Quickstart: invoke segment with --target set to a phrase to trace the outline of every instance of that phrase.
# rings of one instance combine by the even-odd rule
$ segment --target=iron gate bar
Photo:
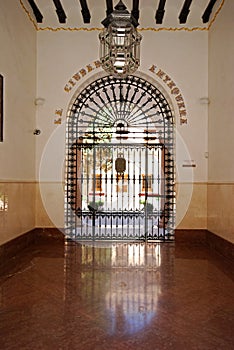
[[[153,239],[172,240],[174,235],[175,207],[174,178],[174,122],[172,112],[168,103],[162,93],[154,86],[142,78],[131,76],[121,80],[108,76],[99,79],[89,85],[76,99],[71,108],[69,115],[66,134],[67,140],[67,170],[65,211],[66,219],[66,233],[73,239],[104,239],[106,235],[110,239],[140,238],[142,215],[137,212],[131,214],[130,197],[133,204],[133,211],[137,206],[137,199],[142,187],[141,172],[137,171],[137,163],[141,168],[145,166],[145,182],[148,182],[149,171],[147,163],[149,159],[146,155],[149,151],[151,155],[150,167],[152,174],[151,179],[152,183],[157,184],[158,199],[164,206],[158,210],[154,210],[155,215],[149,213],[147,202],[149,198],[149,183],[145,188],[145,202],[144,213],[145,227],[151,227],[145,239]],[[104,196],[105,214],[96,211],[94,216],[98,216],[98,229],[94,224],[94,218],[92,224],[93,230],[89,228],[90,214],[81,207],[92,183],[94,188],[93,195],[93,202],[101,196],[101,192],[94,194],[98,184],[104,188],[104,195],[110,186],[110,211],[108,211],[107,195]],[[103,166],[107,169],[109,162],[105,159],[107,150],[111,150],[110,164],[114,164],[114,158],[115,152],[123,152],[127,158],[127,175],[117,184],[113,167],[112,165],[110,174],[105,173]],[[114,130],[119,120],[123,120],[129,131],[125,133],[128,143],[124,144],[120,139],[124,140],[123,133],[119,134],[120,138],[118,143],[114,142],[115,134]],[[142,133],[147,135],[152,126],[155,130],[155,138],[159,143],[153,143],[151,138],[144,138],[144,144],[136,141],[142,139]],[[121,205],[122,211],[115,210],[114,186],[118,186],[122,192],[117,192],[117,210]],[[93,176],[89,171],[88,162],[85,164],[84,152],[90,157]],[[94,153],[98,151],[97,168],[93,157]],[[157,228],[153,228],[153,221],[157,213]],[[160,157],[163,157],[163,174],[159,163]],[[124,194],[125,189],[127,194],[127,201],[124,205]],[[133,173],[131,174],[130,157],[133,164]],[[128,192],[131,184],[133,188],[133,193]],[[155,147],[162,150],[154,152]],[[157,179],[154,174],[157,168]],[[89,175],[85,177],[84,170]],[[124,223],[128,225],[124,230]],[[100,159],[104,159],[103,165]],[[83,158],[81,163],[79,157]],[[108,143],[104,142],[109,138]]]
[[[148,229],[148,222],[159,217],[161,211],[155,211],[154,215],[152,214],[148,215],[147,210],[147,206],[146,204],[144,214],[138,211],[134,212],[130,212],[129,210],[116,211],[114,210],[102,212],[97,210],[91,210],[91,212],[83,209],[77,211],[77,216],[85,218],[87,217],[92,218],[92,237],[95,237],[95,232],[94,228],[96,225],[96,219],[99,219],[99,222],[104,221],[101,219],[111,216],[115,218],[117,223],[117,218],[121,218],[123,223],[123,219],[129,214],[128,218],[135,222],[137,217],[142,216],[145,220],[145,232],[147,233]],[[102,151],[103,148],[120,149],[118,150],[122,151],[127,148],[128,154],[129,154],[130,149],[134,151],[134,156],[136,150],[142,149],[147,151],[149,149],[164,149],[163,145],[160,143],[154,143],[148,144],[140,143],[134,144],[134,149],[131,144],[123,144],[119,145],[118,143],[106,144],[92,144],[80,143],[75,146],[81,150],[86,150],[84,149],[92,150],[96,153],[99,148]],[[139,192],[140,190],[141,183],[142,179],[139,173]],[[147,200],[148,193],[147,186],[146,187],[145,199]],[[166,195],[158,195],[157,198],[166,198]],[[142,154],[140,152],[140,169],[141,167],[142,160],[141,156]],[[128,229],[127,238],[132,237],[129,233],[129,224]],[[94,173],[94,183],[96,183],[96,177]],[[95,199],[95,190],[93,196],[93,202]],[[105,221],[105,237],[106,233],[106,219]],[[143,239],[144,236],[141,235],[137,237]],[[153,234],[149,234],[147,235],[153,238]],[[122,183],[124,180],[124,176],[122,176]],[[100,231],[101,224],[98,225]],[[147,166],[146,168],[146,173],[148,173]],[[130,179],[128,170],[128,175],[129,181]],[[129,161],[130,157],[128,157],[128,165]],[[84,178],[82,174],[82,182]],[[108,178],[106,173],[106,177],[108,181]],[[123,224],[122,225],[122,232],[123,230]],[[135,224],[134,227],[134,233],[135,231]],[[146,161],[148,158],[146,155]],[[133,175],[133,179],[136,177]],[[113,182],[113,176],[112,178],[112,184]],[[94,156],[94,161],[96,158]],[[87,178],[89,181],[89,176]],[[151,232],[153,229],[151,227]],[[83,165],[83,159],[82,162]],[[134,168],[135,171],[135,165]]]

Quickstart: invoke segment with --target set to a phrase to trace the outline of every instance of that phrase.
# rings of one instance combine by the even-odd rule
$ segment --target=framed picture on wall
[[[0,142],[4,141],[3,140],[3,77],[0,73]]]

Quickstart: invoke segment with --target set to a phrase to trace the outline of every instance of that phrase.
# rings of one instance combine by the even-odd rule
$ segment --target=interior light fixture
[[[100,59],[102,67],[105,71],[117,78],[124,78],[128,75],[134,73],[138,68],[140,64],[140,44],[142,37],[137,31],[138,22],[136,20],[129,12],[123,2],[120,0],[118,4],[115,6],[114,11],[103,20],[102,23],[105,27],[99,35],[101,46]]]

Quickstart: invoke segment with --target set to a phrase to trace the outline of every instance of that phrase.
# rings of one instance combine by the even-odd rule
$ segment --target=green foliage
[[[153,208],[153,204],[149,203],[143,205],[146,207],[147,207],[147,212],[149,213],[153,212],[154,206]]]
[[[100,201],[92,201],[88,203],[89,206],[95,210],[101,209],[103,206],[104,202]]]

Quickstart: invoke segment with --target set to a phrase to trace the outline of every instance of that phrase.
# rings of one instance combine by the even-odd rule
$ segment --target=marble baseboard
[[[205,245],[209,247],[213,252],[217,253],[222,256],[226,259],[228,263],[234,263],[234,244],[215,234],[207,230],[181,229],[175,229],[175,242],[180,244],[180,243],[188,245],[189,244]]]
[[[21,251],[33,245],[37,244],[38,241],[56,239],[64,242],[65,238],[63,229],[53,228],[36,228],[0,246],[0,272],[4,271],[7,267],[13,261],[15,256]],[[179,245],[181,244],[203,246],[208,246],[212,251],[217,253],[225,258],[227,262],[234,263],[234,245],[226,240],[207,230],[175,229],[175,243]]]
[[[44,238],[47,239],[56,239],[64,241],[65,238],[64,233],[64,229],[52,228],[39,228],[39,227],[35,229],[36,231],[36,235],[37,239],[41,239],[40,240]]]
[[[36,229],[34,229],[1,245],[0,246],[0,271],[3,270],[18,253],[28,247],[35,244],[36,234]]]
[[[64,234],[62,229],[52,228],[36,228],[20,236],[1,245],[0,246],[0,274],[3,273],[7,269],[9,265],[14,266],[14,259],[17,254],[23,250],[38,243],[38,240],[58,239],[59,240],[64,241]]]
[[[209,231],[207,231],[206,236],[206,241],[209,247],[209,248],[225,257],[227,260],[233,264],[234,264],[234,245],[233,243],[228,241],[221,237],[220,237],[213,233]]]
[[[189,244],[187,243],[196,244],[206,244],[206,238],[207,230],[203,229],[176,229],[175,232],[175,242],[178,243],[182,243]]]

